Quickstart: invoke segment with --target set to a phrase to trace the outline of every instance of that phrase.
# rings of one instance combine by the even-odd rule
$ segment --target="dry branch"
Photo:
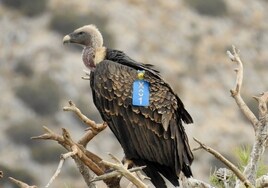
[[[231,60],[237,64],[239,66],[235,69],[236,75],[236,80],[235,89],[230,89],[231,95],[235,100],[237,104],[242,112],[250,121],[251,122],[254,129],[255,131],[258,121],[258,120],[252,112],[248,107],[242,98],[240,93],[241,91],[242,84],[243,78],[243,64],[239,56],[239,52],[234,45],[233,47],[232,45],[232,52],[228,51],[227,50],[227,54]]]
[[[81,112],[79,108],[77,108],[75,104],[71,101],[69,101],[69,106],[63,108],[64,111],[69,111],[74,112],[77,116],[82,121],[87,125],[89,126],[87,133],[80,139],[79,143],[85,147],[86,147],[87,143],[95,136],[100,132],[106,128],[107,127],[107,123],[105,122],[101,124],[97,124],[93,121],[88,118],[83,114]]]
[[[266,92],[261,94],[261,96],[255,97],[257,96],[253,97],[258,101],[259,105],[259,118],[255,134],[255,140],[251,153],[249,162],[244,171],[244,173],[248,178],[250,181],[255,183],[257,171],[260,159],[264,152],[265,151],[266,143],[268,136],[268,117],[267,108],[268,96],[268,92]]]
[[[76,156],[81,160],[83,161],[83,163],[87,165],[95,174],[100,175],[104,173],[91,159],[87,157],[86,152],[85,153],[86,149],[82,146],[80,145],[75,143],[71,138],[70,134],[67,130],[63,128],[62,131],[62,136],[58,135],[50,130],[46,127],[45,126],[46,131],[50,131],[40,136],[32,137],[32,139],[45,139],[54,140],[58,142],[69,151],[73,152],[73,148],[76,148],[77,150]]]
[[[223,156],[220,153],[213,149],[207,146],[195,138],[193,138],[199,145],[200,147],[194,150],[200,149],[202,149],[201,148],[210,153],[226,165],[230,170],[234,172],[234,173],[241,181],[247,187],[254,187],[248,179],[243,175],[238,168]]]
[[[256,176],[259,163],[261,157],[265,151],[266,141],[268,137],[268,119],[267,108],[268,96],[268,92],[262,93],[261,96],[253,97],[258,101],[259,105],[259,120],[255,116],[245,103],[242,98],[240,93],[243,79],[243,64],[239,56],[238,50],[233,46],[232,49],[232,53],[229,51],[227,51],[228,56],[232,61],[237,63],[238,67],[235,71],[236,73],[236,85],[235,89],[231,90],[232,96],[235,100],[240,109],[252,124],[255,132],[255,139],[252,150],[250,156],[249,162],[245,168],[244,173],[247,178],[252,184],[256,184]],[[240,182],[237,182],[236,187],[239,187]]]
[[[119,176],[123,176],[122,173],[121,173],[118,171],[114,171],[110,172],[100,176],[96,176],[95,178],[90,181],[92,182],[99,181],[115,177]],[[145,166],[140,166],[142,167],[135,167],[127,170],[131,173],[134,172],[142,171],[141,170],[145,168]]]
[[[100,132],[107,127],[107,123],[97,124],[93,121],[89,119],[84,115],[81,112],[75,105],[75,104],[69,101],[69,106],[64,108],[65,111],[71,111],[75,113],[83,122],[87,124],[90,128],[77,143],[73,141],[70,134],[66,129],[62,128],[62,135],[58,135],[51,130],[44,126],[45,132],[43,135],[32,137],[32,139],[41,139],[52,140],[56,141],[66,149],[70,152],[73,152],[72,158],[74,159],[80,172],[83,176],[85,181],[90,188],[92,184],[91,179],[93,179],[93,175],[89,171],[89,169],[97,175],[103,175],[105,172],[110,170],[111,168],[99,162],[103,160],[93,153],[85,149],[85,147],[90,140]],[[103,181],[108,185],[106,186],[119,187],[119,183],[120,179],[116,178],[111,179],[107,179]]]
[[[79,118],[82,121],[87,125],[88,125],[91,131],[92,128],[92,131],[96,131],[98,133],[100,132],[107,127],[107,123],[97,124],[93,121],[88,118],[83,114],[81,112],[79,108],[77,108],[75,104],[71,101],[69,101],[69,106],[65,107],[63,107],[63,110],[66,111],[71,111],[75,113]]]
[[[74,151],[72,151],[61,155],[61,159],[59,163],[58,167],[55,173],[52,177],[48,183],[45,187],[49,187],[50,185],[55,179],[59,174],[61,171],[61,167],[62,169],[63,164],[66,159],[75,155],[78,153],[78,149],[74,147],[72,150]]]
[[[253,96],[253,98],[257,100],[259,105],[258,104],[259,114],[259,121],[268,121],[266,120],[265,119],[267,115],[268,109],[267,111],[268,96],[268,92],[263,92],[265,93],[261,93],[260,96]]]
[[[23,182],[18,180],[11,177],[8,178],[14,183],[21,188],[37,188],[37,186],[33,185],[34,186],[29,186],[29,185]]]
[[[97,168],[95,163],[89,158],[88,159],[85,155],[87,154],[82,154],[85,149],[81,145],[77,144],[72,140],[70,135],[66,129],[62,129],[62,135],[59,135],[55,133],[51,130],[46,127],[44,127],[46,133],[42,135],[34,137],[31,138],[34,139],[41,139],[52,140],[56,141],[61,145],[69,152],[73,152],[77,155],[72,155],[72,157],[75,161],[79,169],[79,170],[88,186],[90,187],[91,185],[90,180],[94,177],[89,176],[88,168],[89,169],[93,170],[92,171],[96,170],[95,171],[100,174],[104,172],[101,169]]]
[[[106,161],[102,160],[104,161],[100,162],[108,166],[109,166],[113,169],[120,173],[121,175],[125,177],[136,186],[139,188],[148,188],[148,186],[141,181],[138,177],[131,173],[131,171],[127,169],[127,167],[122,164],[121,161],[111,154],[109,154],[111,158],[116,162],[114,163],[113,163]]]

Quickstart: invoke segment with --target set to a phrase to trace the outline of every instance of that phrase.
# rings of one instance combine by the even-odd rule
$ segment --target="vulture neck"
[[[90,46],[86,46],[83,50],[82,54],[82,58],[85,65],[88,68],[92,71],[94,71],[96,67],[97,64],[105,59],[106,55],[106,49],[107,48],[103,47],[94,48]]]
[[[86,46],[83,50],[82,55],[82,59],[86,67],[90,69],[91,71],[95,71],[94,70],[96,66],[94,62],[95,55],[95,51],[96,51],[93,47],[89,46]]]

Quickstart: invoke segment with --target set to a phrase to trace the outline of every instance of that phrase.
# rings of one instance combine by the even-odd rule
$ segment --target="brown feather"
[[[182,103],[167,84],[159,77],[154,75],[150,72],[146,72],[144,79],[150,83],[150,105],[147,107],[132,106],[132,84],[137,76],[137,70],[121,64],[105,60],[98,64],[94,73],[94,84],[91,84],[95,103],[105,121],[108,120],[108,125],[116,136],[123,148],[127,158],[135,160],[146,160],[158,164],[167,166],[177,173],[184,169],[190,174],[189,167],[193,158],[184,129],[181,123],[181,114],[185,113],[185,118],[189,118],[183,110],[185,110]]]

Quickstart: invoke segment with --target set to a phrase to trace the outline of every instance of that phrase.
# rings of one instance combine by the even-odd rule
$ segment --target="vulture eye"
[[[78,35],[80,35],[84,34],[84,32],[79,32]]]

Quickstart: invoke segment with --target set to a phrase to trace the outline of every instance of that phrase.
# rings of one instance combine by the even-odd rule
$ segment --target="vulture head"
[[[69,43],[73,43],[81,45],[86,47],[90,47],[95,49],[103,46],[103,39],[101,34],[95,25],[86,25],[77,29],[73,32],[67,35],[63,38],[63,44]]]
[[[95,25],[86,25],[77,29],[73,32],[67,35],[63,38],[63,44],[70,43],[81,45],[85,48],[84,49],[82,53],[82,58],[84,63],[86,67],[93,71],[95,70],[96,64],[103,60],[105,55],[105,49],[103,46],[103,38],[100,32]]]

